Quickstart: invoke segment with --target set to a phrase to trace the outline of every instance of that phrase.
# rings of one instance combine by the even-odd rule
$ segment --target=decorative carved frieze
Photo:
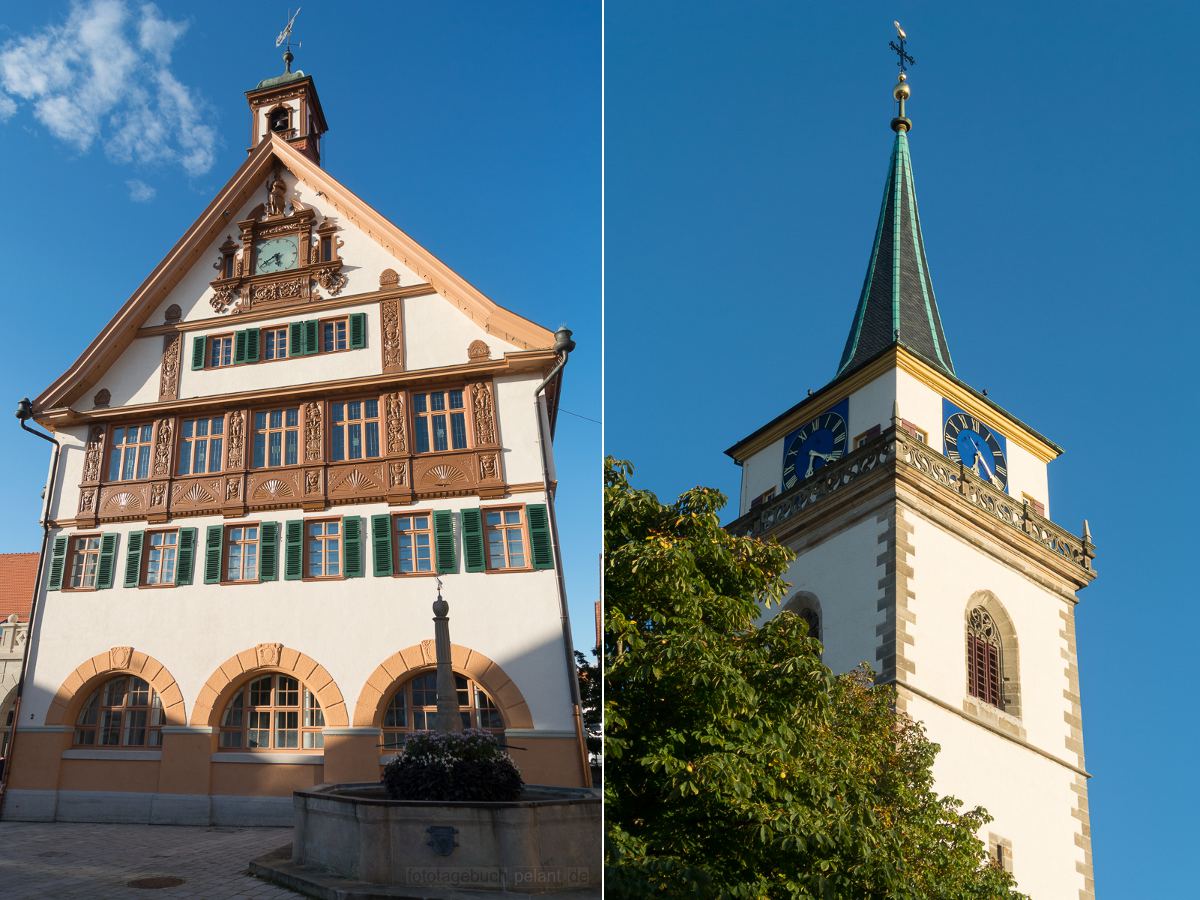
[[[491,384],[487,381],[470,385],[470,391],[473,413],[474,429],[476,445],[482,447],[490,447],[498,444],[494,401]]]
[[[227,437],[226,462],[225,469],[230,470],[238,470],[245,467],[245,413],[240,410],[229,412],[226,425]]]
[[[161,508],[166,506],[166,502],[168,490],[168,482],[155,482],[151,484],[150,501],[150,506]]]
[[[182,333],[177,333],[170,335],[164,335],[160,382],[159,400],[173,400],[178,399],[179,376],[183,337]]]
[[[401,300],[397,298],[381,301],[382,343],[382,367],[384,373],[401,372],[404,367]]]
[[[394,489],[397,488],[403,488],[408,486],[408,468],[406,462],[397,461],[389,463],[389,487]]]
[[[845,491],[856,482],[880,468],[902,466],[907,470],[954,492],[965,502],[1008,526],[1023,533],[1047,550],[1067,560],[1091,574],[1094,548],[1088,540],[1079,538],[1029,510],[1028,506],[980,479],[968,470],[898,429],[891,428],[867,444],[838,461],[822,467],[817,474],[736,520],[728,527],[733,533],[761,537],[833,494]]]
[[[213,310],[218,313],[223,313],[227,310],[239,299],[240,293],[240,288],[235,284],[213,285],[214,293],[209,302]]]
[[[304,489],[304,493],[306,497],[320,493],[321,489],[321,469],[310,469],[305,472]]]
[[[105,430],[100,426],[94,426],[90,432],[85,451],[82,484],[94,484],[99,482],[100,478]]]
[[[157,421],[154,430],[154,441],[152,471],[154,477],[168,477],[171,472],[171,460],[174,430],[173,419],[165,418]]]
[[[304,408],[305,448],[304,458],[306,462],[319,462],[322,458],[323,443],[322,436],[322,404],[315,402],[308,402]]]
[[[315,270],[314,279],[320,287],[335,296],[348,284],[348,277],[332,266],[326,266]]]
[[[400,392],[394,392],[385,396],[384,400],[386,423],[386,452],[389,456],[407,453],[407,421],[405,413],[405,403],[404,394]]]
[[[253,472],[247,477],[246,500],[247,504],[252,507],[256,506],[265,508],[286,505],[296,505],[303,492],[302,481],[302,472],[296,469],[276,469]]]

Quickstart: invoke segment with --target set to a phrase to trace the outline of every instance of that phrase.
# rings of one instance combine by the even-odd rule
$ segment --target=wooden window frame
[[[414,456],[427,456],[440,453],[463,452],[474,448],[475,442],[471,423],[472,416],[468,415],[468,392],[465,386],[450,386],[442,388],[434,388],[410,391],[408,398],[410,410],[410,422],[412,438],[412,452]],[[434,448],[434,436],[430,428],[430,419],[434,413],[445,413],[447,417],[447,447],[443,450]],[[464,447],[453,447],[453,427],[449,415],[461,412],[463,416]],[[442,410],[434,410],[428,398],[435,394],[444,394],[446,405]],[[449,405],[451,392],[459,392],[462,396],[462,407],[453,410]],[[429,449],[418,450],[419,443],[418,438],[422,432],[425,438]],[[417,397],[425,397],[426,409],[422,412],[418,412]]]
[[[303,520],[302,541],[302,581],[332,581],[345,579],[345,530],[343,517],[321,517]],[[310,557],[310,539],[309,528],[314,525],[326,525],[336,523],[338,530],[336,536],[338,566],[339,570],[337,574],[310,574],[309,567]],[[327,551],[326,544],[331,542],[331,536],[323,535],[317,539],[322,543],[322,568],[324,568],[325,555]]]
[[[291,358],[290,329],[289,324],[263,326],[259,328],[259,363],[279,361]],[[267,332],[282,332],[285,345],[284,354],[267,357]]]
[[[438,576],[438,569],[433,510],[416,510],[392,513],[390,524],[390,537],[392,548],[393,576],[403,578],[412,578]],[[415,534],[427,534],[429,539],[429,557],[430,567],[429,571],[422,571],[404,572],[400,571],[400,552],[399,533],[397,527],[398,520],[404,518],[414,519],[419,516],[425,516],[428,520],[428,527],[424,529],[409,529],[404,533]]]
[[[177,477],[185,478],[197,475],[206,476],[224,472],[225,434],[225,415],[215,416],[198,416],[191,418],[180,418],[178,422],[178,435],[175,465]],[[221,442],[221,448],[217,460],[217,468],[207,468],[202,472],[196,472],[192,465],[194,458],[193,445],[201,440],[205,443],[206,467],[211,458],[211,442],[214,436],[211,430],[213,422],[221,422],[221,433],[217,437]],[[200,438],[194,434],[195,428],[191,437],[186,437],[184,433],[186,424],[207,421],[209,430],[207,434]],[[180,471],[185,457],[188,461],[189,470],[186,474]]]
[[[88,533],[71,535],[68,541],[61,590],[75,592],[90,592],[98,590],[100,561],[102,549],[103,532]],[[92,584],[85,586],[76,586],[72,585],[75,559],[79,552],[78,543],[95,538],[96,544],[94,550],[90,549],[84,551],[87,555],[95,555],[95,563],[92,576]]]
[[[177,586],[180,549],[180,528],[175,528],[148,530],[144,532],[141,554],[141,561],[139,575],[139,588],[154,589],[173,588]],[[152,545],[151,540],[154,535],[165,535],[170,534],[175,535],[174,552],[174,561],[171,581],[150,584],[148,580]]]
[[[234,346],[235,342],[234,331],[206,336],[205,353],[205,369],[229,368],[235,365],[234,358]],[[213,363],[213,346],[215,341],[228,341],[228,362]]]
[[[384,431],[386,423],[382,413],[382,404],[377,396],[341,398],[327,401],[326,406],[328,426],[328,462],[334,463],[354,462],[364,460],[379,459],[384,456],[383,447]],[[354,458],[350,457],[349,429],[352,422],[361,424],[361,444],[364,454]],[[370,423],[376,424],[376,455],[367,455],[367,430]],[[339,427],[343,428],[341,440],[343,453],[342,459],[335,458],[335,430]],[[358,419],[352,420],[348,418],[348,408],[351,403],[363,403],[362,414]],[[346,408],[341,424],[335,421],[334,408],[338,403]],[[367,416],[365,404],[375,402],[375,416]]]
[[[324,711],[314,691],[308,688],[305,682],[291,673],[277,671],[257,672],[243,682],[229,698],[221,712],[217,732],[217,752],[286,753],[308,755],[323,753]],[[276,747],[276,714],[293,712],[297,713],[297,747]],[[250,724],[252,713],[268,713],[269,746],[249,747]],[[270,702],[265,705],[251,705],[251,687],[265,678],[271,679]],[[295,705],[278,703],[279,679],[290,679],[296,683],[297,701]],[[241,711],[242,721],[239,726],[225,725],[230,709],[240,696],[242,700]],[[225,734],[241,733],[241,741],[237,747],[225,746]],[[313,719],[320,719],[320,725],[305,725],[305,717],[308,712],[314,713]],[[314,735],[313,746],[303,747],[306,733]],[[312,702],[311,708],[305,704],[310,698]]]
[[[406,677],[388,693],[386,701],[383,705],[378,724],[381,731],[382,745],[385,749],[395,749],[401,747],[408,736],[434,730],[433,722],[436,716],[436,684],[432,690],[434,703],[413,704],[412,688],[417,681],[426,678],[436,679],[436,669],[423,669]],[[481,720],[478,713],[493,710],[502,722],[500,727],[486,727],[481,729],[502,737],[508,726],[502,709],[495,699],[478,681],[455,670],[456,693],[466,690],[468,705],[458,704],[460,716],[465,712],[469,717],[469,723],[463,727],[479,728]],[[406,726],[386,725],[394,701],[402,693],[405,699]],[[425,722],[431,726],[423,729],[415,727],[418,711],[425,713]],[[490,706],[480,706],[477,702],[478,693],[482,695]],[[465,682],[465,687],[458,687],[460,679]]]
[[[220,584],[257,584],[262,582],[262,522],[256,521],[223,524],[221,556],[221,575]],[[229,577],[229,553],[232,543],[230,535],[232,530],[237,528],[257,528],[256,535],[253,541],[255,548],[255,575],[254,579],[244,578],[233,579]],[[251,542],[243,540],[238,542],[239,546],[245,546]],[[244,554],[241,565],[241,573],[245,572]]]
[[[300,465],[302,452],[301,443],[302,422],[301,405],[299,401],[295,406],[277,406],[250,410],[249,444],[250,470],[263,471],[270,469],[283,469]],[[260,430],[256,423],[256,417],[261,413],[267,416],[265,429],[260,432],[264,434],[264,461],[262,465],[257,465],[255,459],[257,439]],[[281,462],[276,465],[269,464],[269,435],[275,432],[281,433]],[[286,436],[289,431],[294,431],[296,439],[296,461],[290,463],[286,461]],[[283,424],[278,427],[270,426],[270,414],[275,411],[280,411]],[[296,414],[296,426],[290,426],[286,424],[288,410],[294,410]]]
[[[323,354],[345,352],[351,350],[350,329],[350,318],[347,314],[341,316],[319,319],[317,329],[318,353]],[[334,326],[334,344],[338,343],[336,326],[341,325],[344,329],[344,340],[345,346],[340,348],[326,349],[325,330],[326,325]]]
[[[150,422],[139,422],[126,425],[114,424],[109,426],[105,451],[106,458],[103,472],[105,484],[137,482],[149,480],[154,447],[154,424]],[[134,475],[128,478],[122,477],[121,473],[124,468],[124,451],[132,447],[136,447]],[[132,444],[124,442],[118,446],[115,442],[115,430],[124,428],[127,434],[130,429],[137,429],[140,438]],[[141,447],[146,449],[146,475],[138,476]],[[111,472],[114,454],[120,453],[121,464],[118,468],[117,476],[113,477]],[[141,429],[150,427],[150,436],[145,442],[140,439]]]
[[[492,574],[501,574],[515,572],[533,571],[532,550],[528,518],[525,504],[480,508],[482,523],[483,548],[485,560],[485,572]],[[517,567],[508,565],[498,568],[493,566],[490,550],[489,532],[496,528],[501,528],[506,532],[519,527],[523,544],[524,565]],[[499,526],[488,525],[488,515],[495,513],[515,512],[520,515],[520,523],[513,525],[502,522]],[[506,563],[511,555],[507,536],[504,542]]]
[[[165,716],[159,695],[148,681],[131,673],[116,675],[105,680],[90,693],[76,716],[72,736],[72,746],[77,748],[122,750],[127,749],[142,749],[153,750],[162,748],[162,728],[165,723]],[[128,705],[129,689],[125,692],[120,705],[111,705],[103,702],[110,685],[119,679],[127,679],[131,682],[139,682],[144,685],[148,694],[146,704]],[[145,712],[146,717],[145,732],[145,741],[141,743],[125,743],[124,736],[127,721],[126,715],[131,712]],[[122,740],[118,743],[99,743],[105,713],[121,713],[121,724]],[[96,707],[96,722],[92,725],[82,724],[80,720],[88,710],[94,697],[99,701]],[[79,741],[83,729],[90,729],[93,733],[93,741],[89,743]],[[156,709],[158,722],[154,722]],[[152,739],[157,735],[157,743]]]

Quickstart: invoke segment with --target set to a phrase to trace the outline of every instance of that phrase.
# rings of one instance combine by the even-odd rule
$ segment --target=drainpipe
[[[591,771],[582,719],[582,707],[572,641],[555,503],[551,495],[549,445],[550,441],[548,407],[544,393],[545,389],[564,367],[570,354],[576,347],[571,330],[563,326],[555,334],[554,350],[559,360],[545,378],[534,390],[535,417],[537,421],[544,487],[549,511],[565,657],[570,686],[574,723],[585,787],[591,787]]]
[[[0,819],[2,819],[4,803],[7,793],[7,786],[10,782],[21,711],[21,703],[29,659],[34,645],[36,620],[49,536],[49,512],[57,479],[57,467],[62,446],[54,437],[29,427],[27,423],[33,416],[31,400],[24,398],[19,403],[15,414],[23,430],[54,445],[49,477],[44,493],[45,497],[41,519],[43,534],[31,604],[25,651],[23,655],[15,694],[12,725],[8,743],[8,755],[5,761],[4,779],[0,784]]]

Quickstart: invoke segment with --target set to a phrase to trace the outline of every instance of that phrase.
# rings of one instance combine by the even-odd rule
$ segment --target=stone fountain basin
[[[298,865],[317,866],[345,878],[382,885],[429,889],[490,890],[534,894],[570,890],[596,889],[600,886],[602,832],[600,796],[591,790],[527,785],[518,801],[485,803],[404,801],[390,800],[379,783],[328,784],[293,794],[296,818],[291,860]]]

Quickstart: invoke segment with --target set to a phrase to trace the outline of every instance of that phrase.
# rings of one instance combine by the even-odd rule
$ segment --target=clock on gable
[[[783,476],[784,491],[813,475],[822,467],[843,457],[848,449],[848,398],[819,414],[787,435],[784,441]]]
[[[214,293],[210,303],[216,312],[224,312],[236,302],[238,312],[257,307],[320,299],[320,288],[336,296],[348,282],[341,270],[344,263],[338,252],[342,242],[336,237],[337,226],[327,217],[320,226],[315,226],[316,212],[294,196],[288,199],[286,183],[278,170],[267,181],[267,200],[252,211],[250,218],[238,223],[240,242],[229,236],[219,249],[222,258],[214,265],[219,277],[210,283]]]
[[[1007,493],[1008,477],[1007,444],[1004,436],[994,430],[974,416],[964,411],[947,400],[943,399],[943,434],[945,455],[955,462],[961,462],[965,468],[972,470],[978,477]]]

